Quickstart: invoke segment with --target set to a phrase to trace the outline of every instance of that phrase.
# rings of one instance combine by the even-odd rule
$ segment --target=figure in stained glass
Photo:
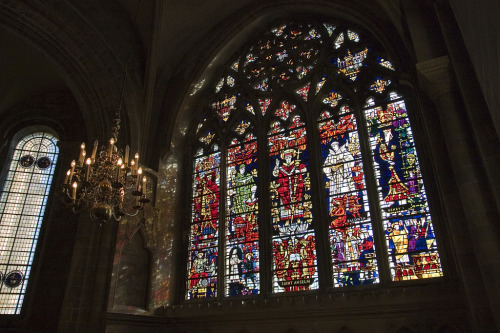
[[[272,203],[271,212],[273,227],[274,292],[282,292],[318,289],[315,236],[311,229],[312,217],[312,204],[310,200],[310,180],[307,161],[307,148],[305,124],[299,115],[294,115],[288,130],[285,130],[278,121],[272,122],[268,144],[271,157],[271,169],[272,181],[270,185],[271,203]],[[273,115],[289,121],[291,108],[284,101]]]
[[[384,108],[372,104],[366,111],[367,122],[369,126],[370,142],[372,148],[378,185],[379,199],[383,214],[385,231],[393,277],[394,281],[442,276],[442,272],[424,187],[420,174],[420,169],[404,101],[395,93],[391,93],[390,100],[394,100]]]
[[[373,264],[374,252],[374,243],[373,236],[365,232],[366,233],[363,233],[361,248],[361,253],[359,257],[360,269],[365,270],[366,270],[370,269]]]
[[[255,136],[248,131],[242,143],[237,139],[233,139],[227,151],[227,189],[226,198],[227,202],[226,249],[226,296],[258,294],[260,286],[259,277],[259,247],[258,242],[259,236],[257,219],[258,215],[258,199],[256,195],[257,189],[257,166],[256,162],[257,148],[257,142]],[[240,126],[236,131],[241,135],[245,134],[251,123],[241,121],[246,124],[244,128]]]
[[[250,286],[250,282],[251,284],[251,289],[256,289],[256,270],[255,263],[252,252],[247,252],[243,261],[243,266],[244,272],[243,277],[245,284]]]
[[[361,35],[347,28],[326,24],[296,22],[272,29],[228,63],[225,74],[215,79],[207,104],[208,109],[204,119],[219,119],[211,129],[207,121],[197,131],[201,152],[194,154],[192,217],[188,268],[187,299],[215,297],[216,293],[218,262],[223,268],[224,297],[260,294],[260,247],[272,245],[272,259],[263,261],[272,264],[272,293],[319,289],[315,230],[328,230],[331,265],[329,269],[334,287],[341,287],[379,283],[378,259],[374,243],[374,235],[385,236],[387,252],[377,249],[384,263],[389,262],[394,281],[442,276],[441,266],[418,158],[403,98],[397,91],[399,82],[390,61],[374,56],[383,54],[377,45],[362,44]],[[325,202],[313,214],[311,176],[323,187]],[[307,142],[306,122],[320,112],[312,137],[319,138],[319,142]],[[263,206],[258,189],[266,179],[256,176],[265,167],[269,191]],[[310,170],[309,149],[311,144],[320,149],[321,160]],[[218,244],[219,208],[224,207],[223,244]],[[212,149],[211,154],[205,151],[221,133],[222,150]],[[271,236],[271,244],[261,244],[260,226]],[[257,149],[267,137],[268,159],[263,151],[257,159]],[[363,105],[362,95],[369,99],[364,108],[365,115],[348,105]],[[267,136],[260,129],[261,124],[270,124]],[[358,133],[358,122],[367,120],[361,127],[369,132]],[[381,221],[381,225],[372,225],[372,216]],[[369,205],[368,198],[379,201]],[[225,254],[218,258],[218,248]],[[221,173],[220,162],[226,169]],[[269,220],[272,225],[261,225]]]
[[[203,285],[205,284],[204,280],[208,275],[207,271],[206,273],[206,268],[208,263],[207,258],[204,257],[204,253],[203,252],[199,252],[196,256],[194,260],[192,262],[191,274],[190,287],[194,287],[199,285],[197,284]]]
[[[243,254],[241,248],[237,246],[231,248],[229,255],[229,273],[231,282],[238,281],[240,281],[242,277],[242,270]]]
[[[197,175],[195,180],[196,184],[195,192],[197,196],[194,199],[194,208],[195,216],[198,216],[201,221],[212,219],[216,219],[218,217],[219,197],[219,188],[216,179],[217,177],[215,169],[208,172],[204,172]]]
[[[354,159],[350,152],[346,148],[347,144],[340,145],[339,141],[333,141],[329,149],[329,153],[324,163],[326,166],[323,170],[326,176],[329,180],[330,193],[342,193],[350,191],[354,189],[354,181],[352,177],[352,169],[354,165]]]
[[[215,249],[209,249],[204,252],[200,251],[191,253],[191,264],[188,282],[188,297],[193,299],[196,298],[207,298],[215,296],[216,282],[216,265],[217,253]]]
[[[419,179],[419,171],[416,165],[416,156],[412,153],[407,153],[405,157],[406,164],[407,165],[403,167],[407,182],[406,184],[408,188],[408,195],[410,202],[414,198],[419,195],[420,191]]]
[[[190,259],[188,264],[189,272],[188,270],[187,299],[214,297],[216,292],[217,248],[219,220],[220,166],[220,152],[217,152],[219,146],[215,145],[211,148],[213,152],[206,155],[203,154],[203,149],[199,149],[196,154],[196,158],[194,164],[193,183],[192,206],[192,220],[190,238]]]
[[[278,187],[276,189],[278,194],[281,220],[285,221],[299,218],[303,216],[303,208],[297,203],[304,199],[304,184],[306,168],[305,164],[301,163],[300,159],[297,157],[298,153],[293,149],[286,149],[280,153],[281,160],[276,158],[276,163],[273,172],[273,176],[277,178]]]
[[[335,287],[377,283],[378,279],[373,238],[372,226],[369,220],[369,210],[365,186],[358,132],[354,115],[347,106],[342,106],[340,116],[334,117],[328,112],[323,112],[320,116],[318,125],[322,144],[323,168],[328,204],[330,238],[333,263],[333,273]]]
[[[233,193],[234,202],[233,206],[234,212],[238,214],[243,213],[251,209],[251,207],[255,204],[256,200],[255,196],[257,187],[255,184],[254,177],[256,174],[257,170],[255,169],[252,170],[253,174],[249,172],[246,172],[246,168],[245,164],[240,164],[239,167],[238,172],[234,172],[232,176],[232,180],[235,187],[236,187]]]
[[[383,186],[384,198],[383,200],[388,203],[397,203],[401,205],[405,204],[409,192],[398,173],[402,166],[401,163],[402,161],[400,157],[400,144],[399,139],[394,137],[392,127],[384,128],[375,141],[377,142],[375,149],[378,154],[374,155],[374,159],[378,163],[381,177],[380,178],[380,185]]]
[[[388,234],[389,240],[389,248],[393,248],[393,254],[392,254],[394,262],[407,262],[409,258],[407,254],[408,250],[408,240],[406,228],[402,224],[401,222],[396,222],[386,229],[386,233]]]

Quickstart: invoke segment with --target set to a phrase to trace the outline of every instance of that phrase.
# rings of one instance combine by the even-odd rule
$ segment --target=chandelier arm
[[[123,212],[124,214],[130,217],[132,217],[137,216],[139,212],[142,208],[141,206],[141,208],[135,211],[135,213],[131,214],[124,211]]]
[[[78,214],[82,212],[85,208],[82,204],[81,206],[74,206],[72,207],[72,211],[74,214]],[[78,208],[80,209],[77,209]]]
[[[113,217],[116,221],[120,221],[122,217],[123,216],[119,215],[117,216],[113,211]]]
[[[125,198],[124,201],[123,205],[128,207],[132,205],[136,202],[136,199],[135,198],[131,199],[129,200],[131,201],[125,202]]]

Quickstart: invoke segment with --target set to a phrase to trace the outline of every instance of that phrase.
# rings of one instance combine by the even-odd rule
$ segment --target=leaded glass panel
[[[271,174],[270,193],[272,226],[273,234],[272,238],[273,248],[273,292],[283,292],[318,289],[318,279],[315,235],[312,225],[313,217],[310,180],[306,130],[300,116],[296,115],[292,119],[291,125],[286,129],[275,123],[271,129],[268,141]],[[296,107],[284,101],[274,115],[286,121],[291,113]]]
[[[331,280],[330,287],[348,287],[380,283],[379,274],[391,274],[394,281],[443,276],[428,202],[404,97],[396,92],[399,80],[395,67],[379,44],[365,41],[365,33],[342,24],[301,22],[290,22],[276,25],[243,47],[243,52],[232,56],[219,76],[213,80],[202,121],[193,125],[195,135],[192,145],[201,147],[193,157],[191,217],[188,268],[187,299],[216,297],[217,274],[223,272],[218,284],[225,288],[220,297],[246,296],[265,293],[262,286],[269,285],[272,293],[308,291],[319,288],[319,279]],[[329,261],[330,278],[319,276],[317,263]],[[317,241],[317,230],[328,230],[327,248]],[[27,165],[34,163],[28,155],[23,162]],[[389,267],[379,267],[382,262],[389,262]],[[269,282],[260,281],[268,276]],[[262,262],[270,263],[264,268]]]
[[[45,132],[38,132],[26,136],[19,141],[14,151],[4,186],[0,195],[0,275],[4,278],[0,285],[0,314],[19,314],[21,310],[35,250],[51,184],[54,170],[58,155],[57,137]]]
[[[220,180],[220,152],[218,146],[214,145],[211,151],[205,154],[203,149],[199,150],[197,156],[194,161],[193,188],[191,211],[191,220],[187,288],[187,298],[190,299],[215,297],[217,284],[217,268],[218,246]]]
[[[442,270],[432,223],[419,163],[405,103],[403,99],[397,99],[398,94],[393,94],[390,103],[374,106],[365,109],[365,115],[368,126],[378,192],[378,199],[381,209],[392,276],[393,280],[398,281],[442,276]]]
[[[226,226],[226,296],[258,294],[260,289],[259,260],[259,240],[258,219],[259,213],[257,191],[258,174],[257,157],[257,144],[254,135],[248,134],[244,143],[234,138],[228,148],[227,163]]]
[[[321,147],[324,182],[327,195],[329,222],[329,235],[333,264],[333,278],[335,287],[377,283],[379,281],[372,223],[370,216],[363,165],[356,120],[355,116],[346,104],[339,108],[339,116],[332,117],[330,112],[326,111],[321,114],[318,126],[321,139]],[[337,91],[330,94],[340,95]]]

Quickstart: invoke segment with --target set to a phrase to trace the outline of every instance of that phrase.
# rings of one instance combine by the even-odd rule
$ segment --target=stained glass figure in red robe
[[[277,180],[278,186],[277,190],[280,204],[280,216],[282,221],[295,218],[299,218],[303,216],[303,209],[298,204],[298,202],[302,201],[304,196],[304,174],[307,170],[305,165],[297,158],[297,152],[293,149],[286,149],[280,155],[282,162],[277,158],[273,171],[273,176],[278,178]]]

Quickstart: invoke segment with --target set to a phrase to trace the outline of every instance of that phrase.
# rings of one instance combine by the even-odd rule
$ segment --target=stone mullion
[[[260,260],[259,264],[260,280],[260,292],[262,297],[266,297],[272,293],[272,279],[273,275],[272,270],[273,255],[272,250],[272,224],[270,214],[271,209],[269,187],[270,180],[269,165],[268,140],[267,133],[269,122],[261,118],[260,126],[256,127],[258,166],[258,177],[257,188],[259,216],[258,220],[259,236],[259,254]]]
[[[369,130],[366,123],[363,105],[363,100],[356,101],[354,113],[356,117],[357,124],[357,128],[362,159],[365,184],[370,212],[370,221],[372,225],[376,257],[380,283],[386,286],[392,282],[389,259],[389,254],[385,237],[384,221],[382,217],[382,213],[379,200],[378,188],[378,184],[375,173],[375,165],[372,154],[373,154],[369,140]]]
[[[218,294],[216,299],[221,300],[225,297],[225,283],[226,273],[225,269],[226,263],[225,259],[227,242],[226,244],[226,207],[227,185],[227,154],[228,142],[221,142],[220,147],[220,158],[221,162],[219,168],[220,182],[221,182],[219,190],[219,202],[218,241],[218,247],[217,278],[217,286]]]
[[[313,222],[316,242],[316,249],[317,265],[319,284],[319,290],[324,292],[330,289],[333,284],[332,277],[332,265],[331,248],[329,236],[329,222],[328,205],[326,201],[328,199],[325,194],[325,189],[322,185],[321,179],[323,178],[321,152],[321,140],[318,131],[318,123],[314,116],[319,113],[312,109],[312,103],[308,103],[306,122],[307,136],[307,148],[309,152],[310,162],[308,166],[311,182],[311,197],[313,216],[315,222]]]

